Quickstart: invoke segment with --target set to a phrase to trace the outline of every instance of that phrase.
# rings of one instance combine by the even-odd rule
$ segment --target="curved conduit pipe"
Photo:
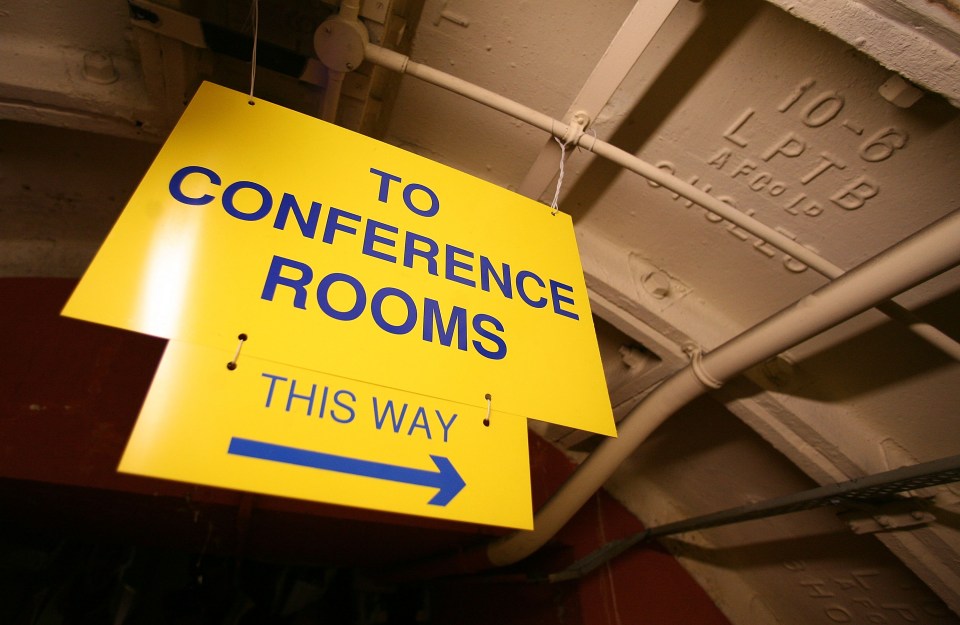
[[[578,467],[574,473],[534,516],[534,530],[516,532],[496,540],[483,547],[447,558],[412,566],[398,573],[404,579],[472,573],[491,567],[513,564],[530,555],[551,539],[595,492],[600,489],[625,459],[638,448],[661,423],[686,404],[745,370],[854,316],[893,296],[960,264],[960,209],[945,217],[866,262],[722,345],[673,375],[657,387],[619,423],[618,438],[608,438]]]
[[[618,438],[607,438],[578,468],[572,476],[535,515],[535,530],[515,533],[490,544],[485,552],[492,565],[505,565],[523,559],[548,541],[603,484],[626,458],[668,417],[695,398],[753,366],[820,333],[845,321],[883,301],[960,264],[960,209],[952,213],[866,262],[722,345],[672,376],[659,386],[618,424]]]
[[[583,134],[583,129],[575,124],[569,125],[512,100],[446,73],[410,60],[407,56],[369,43],[365,48],[365,58],[373,63],[400,73],[405,73],[495,109],[549,133],[567,143],[573,143],[613,162],[692,201],[772,245],[831,280],[844,274],[844,270],[823,257],[786,236],[690,184],[624,150],[589,135]],[[911,331],[953,358],[960,361],[960,344],[907,309],[892,301],[877,302],[877,308],[890,317],[906,324]]]
[[[798,302],[701,357],[654,389],[620,424],[618,438],[605,440],[535,515],[535,530],[513,533],[484,547],[406,569],[400,574],[404,577],[432,576],[473,572],[494,566],[504,566],[522,560],[544,545],[611,476],[618,466],[668,417],[693,399],[747,369],[876,305],[901,309],[897,316],[914,316],[888,299],[960,263],[960,211],[956,211],[847,273],[822,257],[696,188],[622,150],[599,140],[584,141],[577,129],[499,95],[429,67],[412,62],[405,56],[371,44],[366,50],[367,60],[402,73],[407,73],[508,114],[567,141],[571,140],[711,210],[834,280]],[[920,334],[959,360],[960,345],[931,326],[931,331]]]

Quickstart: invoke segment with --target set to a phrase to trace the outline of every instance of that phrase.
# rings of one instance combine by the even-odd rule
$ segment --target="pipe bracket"
[[[365,49],[369,42],[369,37],[366,29],[360,21],[356,19],[351,20],[339,15],[335,15],[324,21],[317,29],[314,36],[314,46],[318,57],[325,67],[334,71],[349,72],[358,68],[364,59]]]
[[[710,374],[705,368],[702,361],[703,357],[703,353],[701,348],[696,346],[692,346],[685,349],[691,361],[691,368],[695,376],[705,387],[716,390],[722,388],[724,382],[719,380]]]

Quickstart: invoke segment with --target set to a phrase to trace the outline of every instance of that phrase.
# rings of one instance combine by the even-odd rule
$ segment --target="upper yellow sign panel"
[[[178,123],[64,310],[66,315],[159,336],[223,348],[233,345],[240,332],[251,338],[244,352],[256,357],[484,408],[489,393],[495,410],[610,435],[616,434],[570,217],[531,200],[419,156],[264,101],[251,105],[244,95],[205,82]]]

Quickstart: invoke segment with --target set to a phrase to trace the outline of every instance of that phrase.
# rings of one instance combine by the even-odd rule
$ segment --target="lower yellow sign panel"
[[[486,410],[244,356],[233,370],[226,366],[234,354],[190,343],[170,340],[119,467],[121,472],[378,510],[524,529],[533,528],[526,423],[524,418],[495,412],[488,416]]]

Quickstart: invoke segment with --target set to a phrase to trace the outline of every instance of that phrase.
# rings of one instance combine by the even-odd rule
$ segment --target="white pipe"
[[[576,138],[579,146],[616,163],[698,204],[784,252],[828,278],[835,279],[844,274],[843,269],[786,236],[690,184],[624,150],[591,136],[581,135]],[[571,138],[571,128],[566,124],[505,97],[446,73],[412,61],[406,56],[370,43],[365,49],[366,60],[400,73],[406,73],[500,111],[562,139]],[[878,308],[892,318],[906,322],[913,332],[960,362],[960,344],[933,326],[921,320],[913,313],[894,302],[881,302]]]
[[[623,150],[600,140],[585,148],[671,190],[720,216],[788,254],[832,281],[844,275],[844,270],[826,259],[775,230],[690,184]],[[913,332],[956,360],[960,361],[960,344],[937,328],[924,321],[911,311],[892,301],[882,301],[877,304],[878,309],[889,317],[905,323]]]
[[[665,171],[625,151],[592,136],[581,135],[578,142],[581,147],[595,153],[687,198],[741,227],[830,278],[835,278],[843,273],[842,269],[830,263],[812,251],[727,204]],[[559,138],[570,137],[569,125],[505,97],[436,69],[414,62],[404,55],[373,45],[367,45],[366,58],[374,63],[415,77],[459,94],[526,122]]]
[[[401,73],[405,73],[458,94],[507,114],[560,138],[569,132],[568,125],[540,112],[493,92],[443,72],[413,61],[406,56],[370,43],[365,49],[365,58],[373,63]]]
[[[321,117],[324,121],[335,124],[344,77],[345,73],[327,68],[327,77],[322,108]]]
[[[360,9],[360,0],[342,0],[339,10],[339,16],[350,21],[358,20]]]
[[[534,531],[513,533],[487,546],[486,556],[493,565],[504,566],[521,560],[546,543],[609,478],[623,461],[665,420],[677,410],[710,388],[702,378],[723,382],[751,367],[864,311],[881,301],[908,289],[960,263],[960,209],[856,268],[702,357],[698,370],[691,365],[676,373],[652,392],[619,425],[618,437],[605,440],[535,515]]]

